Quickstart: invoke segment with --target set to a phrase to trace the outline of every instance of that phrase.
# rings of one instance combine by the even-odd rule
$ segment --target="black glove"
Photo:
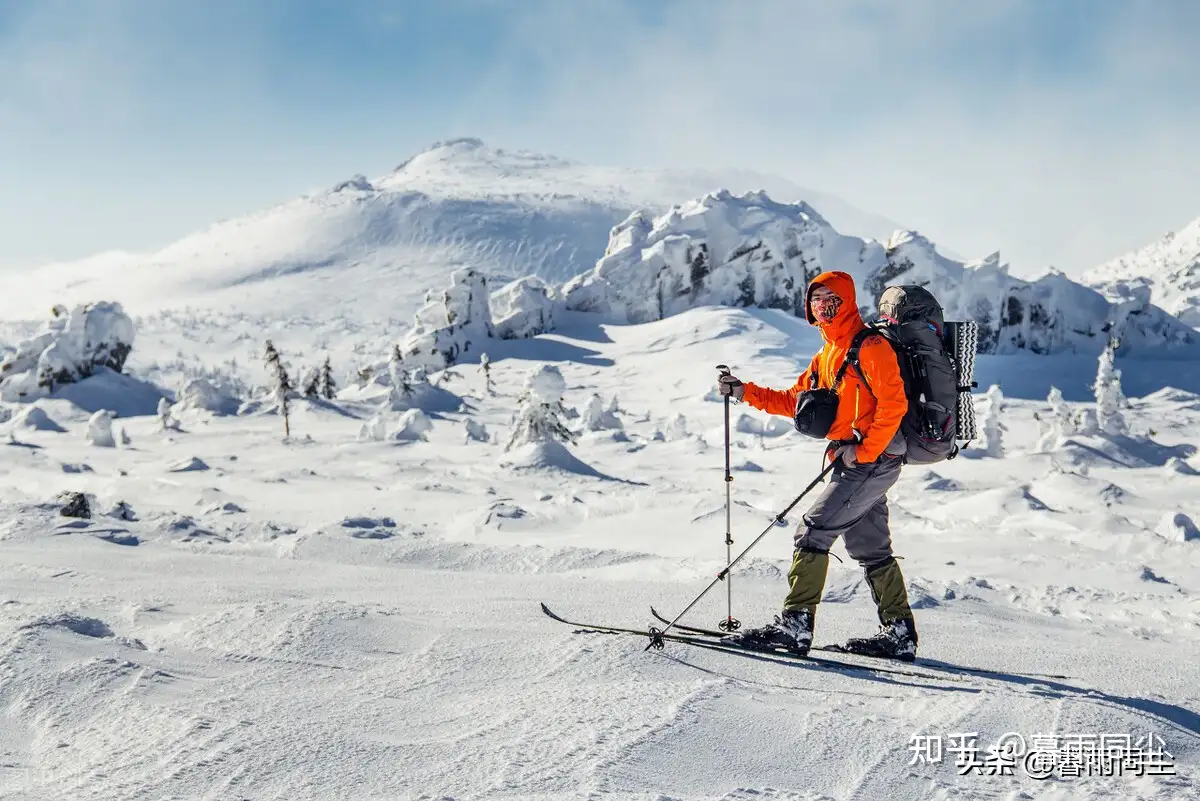
[[[744,383],[731,374],[724,374],[719,377],[717,386],[719,395],[731,397],[735,400],[742,401],[744,394]]]

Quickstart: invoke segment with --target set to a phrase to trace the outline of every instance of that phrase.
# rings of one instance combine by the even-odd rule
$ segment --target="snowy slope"
[[[1169,233],[1162,239],[1142,249],[1117,258],[1090,271],[1083,278],[1091,285],[1114,294],[1120,291],[1122,285],[1147,287],[1151,289],[1153,302],[1175,315],[1191,326],[1200,327],[1200,217],[1178,232]]]
[[[568,315],[554,335],[502,342],[493,357],[494,394],[473,370],[452,383],[465,405],[433,416],[427,441],[359,442],[358,429],[379,407],[365,399],[296,403],[290,441],[273,413],[228,418],[188,413],[179,430],[162,432],[156,418],[117,419],[131,446],[95,449],[84,442],[88,414],[62,400],[38,402],[64,432],[0,424],[0,795],[23,799],[647,799],[1166,801],[1200,796],[1200,682],[1192,668],[1200,656],[1200,539],[1184,538],[1199,516],[1200,393],[1173,390],[1135,401],[1128,413],[1135,432],[1154,427],[1157,444],[1122,453],[1095,439],[1044,452],[1036,444],[1041,401],[1006,400],[1006,456],[984,459],[976,450],[932,470],[907,468],[891,496],[891,521],[921,633],[920,660],[907,675],[844,672],[675,646],[646,653],[642,639],[580,634],[541,615],[541,600],[570,617],[646,627],[650,604],[674,614],[708,583],[725,558],[722,408],[711,392],[717,362],[770,386],[789,384],[818,342],[813,328],[780,311],[702,308],[641,325],[600,325],[591,314]],[[940,764],[913,764],[912,737],[969,733],[985,748],[1005,734],[1162,737],[1177,775],[1033,779],[1019,766],[1010,776],[960,775],[948,750]],[[821,446],[743,406],[733,408],[734,550],[747,546],[818,469]],[[568,407],[617,395],[621,429],[582,433],[568,450],[593,472],[512,471],[504,446],[525,376],[548,365],[562,370]],[[732,576],[734,613],[750,626],[770,619],[783,595],[795,515],[770,533]],[[838,544],[818,622],[818,642],[873,632],[874,610],[862,574]],[[1007,383],[1034,377],[1036,365],[1076,357],[987,357]],[[61,490],[91,493],[97,514],[88,521],[59,516]],[[686,618],[710,626],[725,612],[723,587]],[[178,335],[173,343],[219,365],[224,353]],[[489,441],[467,438],[468,420],[492,432]],[[955,664],[992,668],[988,676],[962,674]]]
[[[673,204],[724,186],[743,191],[766,188],[778,197],[817,202],[849,229],[873,236],[887,236],[896,225],[858,210],[829,195],[811,191],[778,178],[745,171],[661,170],[592,167],[549,156],[489,148],[479,140],[463,139],[439,144],[373,180],[358,176],[259,213],[214,224],[156,253],[92,259],[20,273],[21,292],[0,295],[0,316],[27,318],[30,309],[49,304],[117,297],[136,314],[188,305],[251,313],[268,307],[280,314],[341,313],[378,318],[405,318],[415,310],[427,288],[442,285],[453,268],[468,266],[498,278],[517,278],[531,274],[559,282],[590,267],[602,255],[611,227],[637,208],[663,212]]]
[[[1011,276],[996,254],[966,265],[940,254],[930,240],[913,231],[897,231],[886,244],[841,234],[810,205],[779,203],[760,192],[736,196],[723,190],[686,203],[656,218],[636,213],[614,229],[605,257],[589,272],[569,281],[562,291],[569,309],[598,312],[629,323],[654,320],[703,304],[781,308],[803,317],[803,292],[811,277],[830,269],[851,273],[859,289],[858,302],[866,317],[874,314],[874,303],[887,285],[911,283],[929,287],[941,301],[949,319],[978,321],[982,353],[1098,353],[1106,344],[1110,327],[1118,328],[1124,352],[1168,352],[1195,357],[1200,340],[1195,332],[1158,308],[1143,302],[1114,303],[1095,290],[1053,272],[1032,282]]]

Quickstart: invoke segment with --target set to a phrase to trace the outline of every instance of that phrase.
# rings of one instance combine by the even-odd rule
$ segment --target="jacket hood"
[[[852,278],[849,274],[839,271],[828,271],[820,274],[813,278],[806,289],[805,302],[806,321],[817,326],[817,321],[811,310],[812,293],[818,285],[824,286],[842,298],[843,304],[834,320],[834,324],[849,311],[858,314],[857,307],[855,286]]]
[[[857,304],[855,287],[852,277],[845,272],[833,271],[820,274],[811,281],[806,291],[805,304],[806,319],[809,323],[818,327],[824,339],[830,342],[838,342],[847,341],[864,326]],[[816,320],[811,308],[812,292],[819,285],[825,286],[841,298],[842,304],[834,318],[829,323],[822,323]]]

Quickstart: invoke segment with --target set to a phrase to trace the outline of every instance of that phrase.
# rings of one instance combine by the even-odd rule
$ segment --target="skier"
[[[723,642],[759,649],[786,648],[804,656],[811,647],[816,611],[826,580],[830,549],[838,537],[843,535],[847,552],[864,568],[882,626],[874,637],[849,639],[844,649],[853,653],[912,661],[916,654],[917,634],[903,576],[892,551],[886,494],[899,477],[906,446],[899,426],[909,406],[894,349],[881,336],[868,335],[859,347],[858,366],[844,364],[856,334],[866,327],[858,311],[853,278],[844,272],[825,272],[815,277],[806,289],[806,320],[819,328],[825,344],[789,390],[775,390],[725,375],[718,382],[719,392],[768,413],[792,417],[805,393],[820,394],[820,388],[836,390],[836,410],[825,436],[830,442],[825,455],[836,463],[829,484],[804,516],[795,534],[795,551],[789,575],[789,591],[775,623],[724,637]]]

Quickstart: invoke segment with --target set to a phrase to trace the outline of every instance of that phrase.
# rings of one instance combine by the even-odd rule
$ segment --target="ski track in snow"
[[[908,467],[892,496],[892,521],[922,639],[914,676],[848,672],[672,645],[651,653],[637,637],[579,633],[540,614],[538,601],[577,621],[646,627],[650,605],[674,614],[707,583],[724,562],[722,405],[706,399],[718,361],[747,379],[789,385],[811,350],[770,312],[700,309],[657,323],[560,334],[525,343],[493,362],[498,394],[489,396],[470,364],[455,387],[490,431],[506,433],[527,370],[548,361],[564,371],[568,406],[582,406],[593,392],[619,396],[624,437],[594,431],[570,449],[586,465],[623,483],[552,470],[509,471],[501,444],[465,441],[462,410],[437,417],[428,442],[357,442],[358,427],[375,410],[358,401],[334,411],[298,401],[289,442],[277,416],[189,417],[178,432],[161,432],[154,417],[120,419],[132,446],[94,449],[84,441],[88,415],[57,401],[44,406],[66,432],[16,430],[17,445],[0,444],[0,799],[688,799],[754,801],[1177,799],[1200,798],[1199,541],[1172,542],[1154,530],[1166,511],[1199,517],[1195,455],[1166,466],[1152,447],[1119,453],[1143,466],[1120,467],[1100,443],[1040,454],[1033,414],[1043,403],[1008,399],[1005,459],[966,457],[930,468]],[[1009,732],[1161,735],[1175,758],[1178,776],[1035,781],[1026,776],[959,776],[952,763],[910,766],[909,737],[979,731],[983,746]],[[787,431],[734,428],[734,462],[759,468],[734,470],[734,551],[745,547],[818,469],[820,446]],[[770,618],[783,593],[796,511],[733,574],[734,613],[750,626]],[[874,630],[874,612],[861,573],[838,545],[818,619],[818,642],[832,642]],[[1197,441],[1196,396],[1169,392],[1133,402],[1130,417],[1168,447]],[[66,490],[89,493],[97,514],[89,521],[61,518],[56,494]],[[725,611],[721,585],[684,621],[710,627]],[[544,358],[560,349],[586,349],[612,365]],[[945,665],[993,668],[997,675],[966,675]],[[136,519],[102,516],[124,500]],[[225,357],[219,345],[199,355],[218,366]],[[170,472],[196,458],[209,470]],[[1013,358],[1014,383],[1031,362]]]

